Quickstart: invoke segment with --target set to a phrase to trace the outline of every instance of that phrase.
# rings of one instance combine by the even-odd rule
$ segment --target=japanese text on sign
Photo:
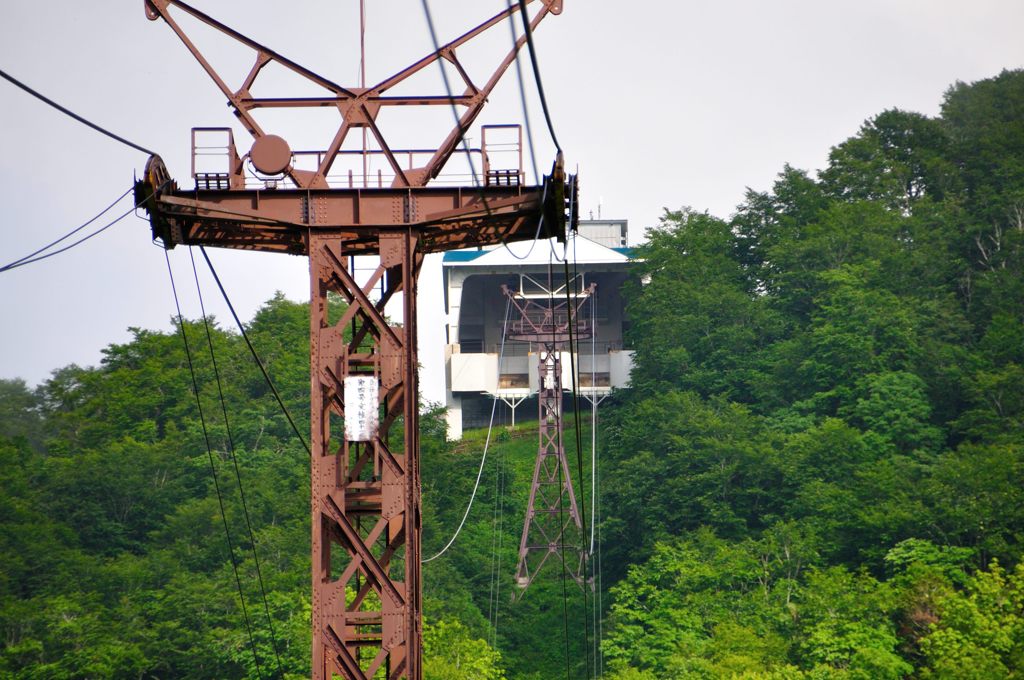
[[[378,379],[374,376],[349,376],[344,379],[345,431],[345,438],[349,441],[370,441],[376,438],[379,422],[378,393]]]

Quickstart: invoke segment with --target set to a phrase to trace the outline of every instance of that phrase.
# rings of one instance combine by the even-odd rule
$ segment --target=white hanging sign
[[[379,425],[378,379],[374,376],[349,376],[344,379],[345,437],[347,441],[370,441],[376,438]]]

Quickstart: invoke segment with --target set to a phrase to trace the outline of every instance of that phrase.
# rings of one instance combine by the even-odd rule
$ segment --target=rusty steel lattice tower
[[[593,295],[596,283],[583,290],[571,290],[576,281],[568,281],[558,290],[549,282],[546,290],[532,294],[503,285],[501,289],[518,315],[509,326],[506,338],[538,346],[538,450],[520,544],[516,577],[518,587],[525,591],[550,557],[556,556],[564,561],[566,572],[580,585],[586,587],[586,550],[580,513],[565,452],[563,436],[563,390],[561,353],[565,350],[574,351],[573,341],[592,337],[593,325],[579,318],[579,311]]]
[[[420,480],[417,399],[416,278],[426,253],[536,238],[565,237],[567,200],[575,191],[575,182],[564,174],[561,157],[541,186],[525,186],[521,169],[495,168],[486,146],[466,151],[479,154],[484,180],[475,186],[429,186],[455,152],[498,81],[527,39],[520,34],[483,86],[474,84],[456,55],[458,49],[492,27],[520,16],[517,3],[373,87],[343,87],[314,73],[179,0],[144,0],[148,19],[166,21],[233,106],[237,118],[254,139],[250,151],[240,155],[228,128],[193,128],[193,188],[178,188],[159,157],[151,157],[135,194],[149,213],[153,233],[168,249],[180,244],[280,252],[310,257],[312,600],[312,678],[326,680],[334,676],[364,680],[382,671],[388,679],[421,678]],[[387,106],[463,106],[454,128],[436,149],[392,149],[378,123],[378,114]],[[252,114],[258,108],[334,107],[342,120],[325,151],[292,151],[284,138],[265,132]],[[251,50],[253,67],[237,87],[229,86],[175,19],[181,13]],[[390,95],[390,90],[441,59],[453,66],[465,84],[464,94]],[[287,98],[254,97],[251,90],[264,68],[272,64],[322,89],[321,97]],[[225,168],[212,172],[196,168],[196,159],[209,147],[196,139],[219,132]],[[335,161],[362,154],[362,186],[331,174]],[[358,282],[346,263],[352,255],[374,255],[380,258],[368,281]],[[548,15],[561,13],[561,0],[530,0],[535,8],[528,20],[531,31]],[[339,319],[328,318],[327,294],[338,293],[349,304]],[[370,188],[366,172],[368,154],[385,160],[389,175],[378,172]],[[402,296],[402,324],[391,324],[384,315],[385,304]],[[362,150],[345,149],[344,142],[353,129],[364,133]],[[402,440],[393,442],[390,432],[402,422]]]

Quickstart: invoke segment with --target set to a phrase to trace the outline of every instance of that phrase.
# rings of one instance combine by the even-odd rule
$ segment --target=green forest
[[[625,290],[635,362],[631,385],[600,405],[598,552],[591,562],[595,589],[581,588],[552,567],[520,598],[514,584],[515,559],[537,439],[529,424],[494,430],[476,504],[458,539],[445,554],[424,564],[425,672],[428,680],[671,679],[843,680],[1024,678],[1024,71],[1006,71],[991,79],[949,87],[937,118],[895,109],[880,112],[831,149],[826,167],[815,172],[784,166],[768,191],[750,191],[728,218],[686,208],[667,211],[636,251],[636,275]],[[303,678],[309,675],[309,460],[237,331],[213,318],[184,321],[203,410],[200,416],[177,319],[163,331],[132,329],[131,341],[108,346],[98,367],[65,366],[35,388],[17,379],[0,383],[0,677],[23,679]],[[424,557],[441,551],[458,526],[473,487],[487,432],[446,442],[442,410],[425,403],[422,424]],[[301,431],[308,431],[308,306],[278,296],[264,304],[245,328]],[[590,423],[584,412],[566,442],[570,460],[589,459]],[[578,484],[585,509],[590,503],[588,462]]]

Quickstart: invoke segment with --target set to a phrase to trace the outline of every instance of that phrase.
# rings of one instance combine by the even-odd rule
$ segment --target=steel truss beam
[[[372,134],[395,174],[393,187],[422,186],[437,177],[481,112],[488,98],[527,40],[525,33],[519,36],[486,81],[479,85],[474,83],[457,57],[457,50],[493,27],[514,19],[520,8],[517,2],[385,80],[366,88],[344,87],[309,70],[268,47],[241,34],[181,0],[145,0],[146,15],[151,20],[163,19],[178,36],[234,108],[239,121],[257,141],[268,135],[253,116],[253,110],[261,108],[337,108],[342,119],[316,170],[287,169],[286,174],[299,188],[327,189],[327,175],[348,135],[353,129],[366,129]],[[453,105],[464,107],[453,128],[422,167],[411,169],[402,167],[384,132],[376,123],[382,107]],[[242,82],[233,88],[199,50],[171,12],[172,6],[250,50],[253,61],[251,69]],[[439,60],[447,61],[454,66],[465,88],[460,95],[436,95],[394,96],[386,93]],[[262,98],[253,96],[251,90],[266,66],[276,64],[323,90],[324,97]],[[541,0],[541,6],[529,21],[532,32],[548,14],[561,14],[563,0]],[[232,169],[231,188],[236,189],[244,185],[243,158],[236,158]]]
[[[413,187],[398,189],[259,190],[180,190],[159,157],[153,156],[147,163],[144,180],[136,186],[136,200],[150,212],[153,235],[171,248],[178,244],[203,245],[304,255],[309,253],[308,245],[312,235],[332,235],[344,243],[346,255],[377,253],[379,237],[411,224],[417,227],[419,252],[427,253],[529,239],[564,236],[566,201],[574,203],[575,179],[564,175],[560,157],[542,187],[522,186],[494,186],[473,188]]]

